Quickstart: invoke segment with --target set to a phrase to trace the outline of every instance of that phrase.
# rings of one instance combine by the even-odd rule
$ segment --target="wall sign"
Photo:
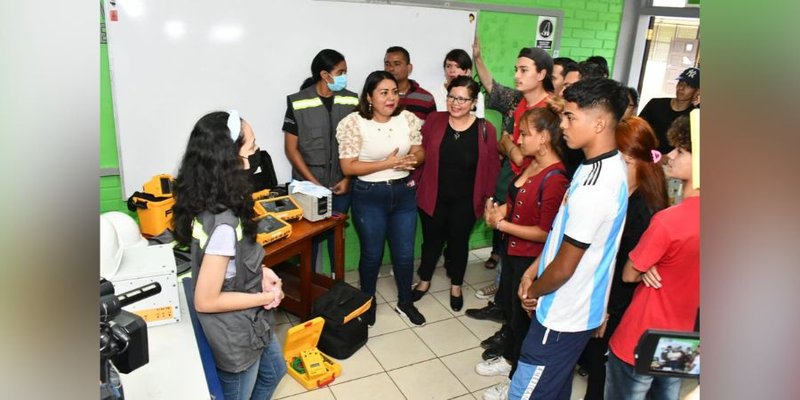
[[[535,47],[550,50],[553,46],[553,39],[555,35],[556,25],[556,18],[549,16],[539,16],[537,24],[537,34],[535,43]]]

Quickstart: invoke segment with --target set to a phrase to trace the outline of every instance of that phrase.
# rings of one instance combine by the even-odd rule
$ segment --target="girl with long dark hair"
[[[249,124],[240,118],[237,111],[208,113],[198,121],[191,132],[174,187],[176,202],[173,208],[175,237],[178,242],[191,247],[195,310],[212,351],[225,399],[269,399],[286,371],[280,344],[269,322],[272,311],[284,296],[280,279],[269,269],[261,267],[265,249],[255,242],[257,226],[253,219],[252,183],[248,174],[249,158],[256,150],[255,137]]]

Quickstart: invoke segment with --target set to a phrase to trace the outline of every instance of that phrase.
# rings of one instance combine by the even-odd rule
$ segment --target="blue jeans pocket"
[[[354,191],[363,192],[367,192],[372,188],[374,184],[369,182],[361,181],[363,180],[356,179],[353,183],[353,189]]]

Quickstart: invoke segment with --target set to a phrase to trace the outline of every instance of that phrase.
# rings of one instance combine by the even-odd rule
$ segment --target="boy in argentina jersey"
[[[626,164],[616,148],[615,129],[627,106],[627,95],[623,86],[610,79],[599,78],[579,81],[564,91],[565,106],[561,125],[567,147],[584,151],[585,159],[575,173],[546,241],[543,252],[524,274],[518,293],[526,310],[535,313],[521,350],[518,368],[513,377],[508,394],[510,399],[570,399],[572,383],[572,371],[581,352],[595,329],[602,324],[608,300],[614,264],[626,215],[628,193]]]

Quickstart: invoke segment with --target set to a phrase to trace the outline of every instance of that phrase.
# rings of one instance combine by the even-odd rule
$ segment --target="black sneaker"
[[[504,343],[507,338],[507,335],[502,328],[496,332],[490,337],[482,341],[479,345],[484,349],[488,349],[494,347],[502,347]]]
[[[465,315],[471,318],[481,320],[489,320],[501,323],[505,323],[506,321],[504,313],[502,309],[490,301],[487,306],[479,309],[468,309],[465,311]]]
[[[398,303],[395,309],[397,313],[406,318],[415,326],[424,326],[426,322],[425,318],[417,309],[412,303],[404,304]]]
[[[503,347],[490,347],[483,352],[481,356],[484,361],[487,361],[492,359],[503,355]]]

